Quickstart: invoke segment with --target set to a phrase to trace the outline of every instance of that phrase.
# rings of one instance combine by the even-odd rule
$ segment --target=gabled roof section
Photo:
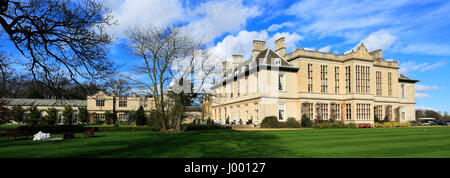
[[[278,58],[281,60],[281,66],[293,66],[290,64],[282,57],[270,49],[265,49],[258,54],[255,59],[257,64],[261,64],[272,65],[272,60]],[[264,61],[261,61],[262,60]]]
[[[414,80],[409,78],[403,74],[400,73],[399,76],[399,82],[400,82],[415,83],[420,81],[418,80]]]

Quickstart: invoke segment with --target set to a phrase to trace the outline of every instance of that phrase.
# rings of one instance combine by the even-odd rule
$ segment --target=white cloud
[[[266,40],[266,47],[275,50],[275,46],[274,44],[276,40],[282,37],[285,37],[286,53],[288,53],[295,49],[296,47],[296,43],[304,39],[304,37],[299,35],[296,33],[283,32],[279,32],[275,34],[270,38]]]
[[[182,30],[192,36],[196,40],[200,41],[204,43],[208,43],[212,41],[217,37],[221,35],[226,32],[240,30],[246,23],[248,18],[257,17],[261,12],[256,6],[250,7],[245,7],[240,0],[235,1],[231,0],[225,1],[212,1],[203,3],[193,10],[189,12],[194,20],[186,26],[182,27]]]
[[[184,10],[180,1],[176,0],[126,0],[122,2],[115,0],[110,0],[106,3],[112,10],[112,14],[116,19],[118,21],[118,25],[112,26],[109,31],[120,36],[128,29],[137,26],[147,27],[151,25],[158,27],[164,27],[172,24],[184,18],[183,14]]]
[[[422,72],[429,71],[435,70],[434,69],[445,65],[447,63],[443,61],[442,61],[431,64],[427,62],[416,64],[416,62],[412,61],[407,61],[409,62],[401,63],[400,62],[400,67],[399,71],[402,73],[407,73],[413,71],[418,71]]]
[[[438,90],[444,90],[447,88],[443,87],[433,86],[417,84],[415,86],[415,97],[418,98],[426,98],[431,97],[428,93],[428,92]]]
[[[330,52],[331,47],[332,46],[328,45],[327,46],[320,48],[318,51],[326,53]]]
[[[385,50],[390,48],[389,47],[398,39],[397,37],[392,35],[388,32],[384,30],[380,30],[372,33],[351,49],[356,50],[358,46],[362,43],[364,43],[364,44],[369,51],[371,51],[381,49]],[[351,50],[347,51],[345,53],[351,52]]]
[[[302,31],[328,35],[336,35],[336,32],[358,29],[396,23],[389,15],[392,10],[410,4],[411,2],[406,0],[390,1],[391,0],[368,1],[359,1],[357,2],[349,0],[338,1],[318,0],[306,0],[294,4],[285,12],[289,15],[293,15],[300,19],[304,20],[307,23],[302,23]]]
[[[433,40],[447,40],[443,29],[447,29],[450,24],[448,20],[449,16],[450,3],[443,1],[397,0],[378,0],[374,1],[368,0],[359,1],[349,0],[340,0],[336,1],[322,0],[302,0],[291,5],[285,12],[286,15],[292,15],[296,17],[296,24],[295,28],[300,32],[320,38],[329,37],[340,37],[345,39],[344,44],[353,44],[359,42],[371,33],[384,29],[388,30],[391,36],[384,36],[387,41],[381,42],[373,41],[380,44],[375,44],[372,48],[380,48],[391,45],[392,37],[393,36],[409,43],[420,41],[423,35],[433,36]],[[417,51],[428,54],[450,55],[449,45],[436,45],[431,49],[421,49],[420,46],[409,46],[403,51],[410,53]],[[415,8],[412,12],[411,7]],[[386,42],[386,45],[381,44]]]
[[[210,1],[201,3],[191,9],[185,8],[180,0],[127,0],[123,1],[117,0],[107,0],[106,5],[112,9],[112,14],[119,23],[109,28],[108,31],[121,37],[125,31],[136,26],[147,27],[151,25],[158,27],[165,27],[180,23],[185,25],[181,26],[182,31],[198,41],[205,43],[209,43],[219,36],[227,32],[231,32],[240,30],[246,25],[247,19],[258,16],[261,12],[256,6],[247,7],[243,5],[242,0]]]
[[[416,106],[416,110],[432,110],[438,112],[439,112],[441,111],[435,108],[423,106]]]
[[[222,41],[217,43],[217,45],[211,48],[210,51],[213,57],[217,57],[221,59],[231,58],[232,53],[233,54],[237,54],[244,55],[246,59],[251,56],[251,52],[253,47],[253,40],[266,40],[268,37],[268,33],[265,31],[258,32],[254,31],[250,32],[244,30],[244,31],[239,32],[237,36],[229,35],[225,37]]]
[[[436,55],[449,56],[450,54],[450,45],[440,44],[420,43],[418,44],[414,44],[408,45],[405,47],[399,50],[400,52],[407,53],[414,53],[427,54]]]
[[[397,38],[386,31],[384,30],[380,30],[378,31],[373,33],[363,40],[362,41],[369,50],[370,51],[381,49],[383,49],[384,50],[389,48],[397,39]]]
[[[296,24],[292,22],[285,22],[281,24],[274,24],[270,26],[267,30],[268,31],[276,31],[281,28],[286,27],[292,27]]]
[[[256,31],[251,31],[251,32],[243,30],[243,31],[239,32],[237,36],[231,35],[226,36],[221,42],[218,42],[216,46],[210,48],[211,55],[217,57],[221,59],[231,58],[231,54],[237,54],[244,55],[244,59],[249,58],[252,54],[253,44],[253,40],[261,40],[266,41],[266,47],[274,50],[274,41],[282,37],[285,37],[286,51],[288,52],[296,48],[296,42],[297,42],[303,39],[303,37],[295,33],[291,33],[285,32],[277,33],[269,37],[268,32],[263,30],[258,32]]]

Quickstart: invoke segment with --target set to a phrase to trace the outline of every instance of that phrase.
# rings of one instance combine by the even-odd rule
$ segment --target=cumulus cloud
[[[415,86],[415,97],[418,98],[426,98],[431,97],[429,93],[428,95],[428,92],[438,90],[444,90],[447,88],[443,87],[433,86],[417,84]]]
[[[222,41],[217,43],[217,45],[211,48],[210,52],[213,57],[221,58],[222,59],[231,58],[232,53],[233,54],[237,54],[244,55],[246,59],[247,58],[251,56],[251,52],[253,47],[253,40],[265,40],[268,38],[268,34],[266,31],[256,32],[258,31],[253,31],[249,32],[249,31],[244,30],[240,32],[235,36],[233,35],[229,35],[225,37]]]
[[[281,37],[285,37],[286,50],[287,52],[293,50],[296,46],[296,42],[297,42],[303,39],[303,37],[295,33],[279,32],[271,36],[269,36],[267,31],[264,30],[260,31],[253,31],[249,32],[249,31],[244,30],[235,35],[229,35],[224,38],[221,42],[218,42],[216,46],[210,48],[210,52],[212,56],[222,59],[230,59],[232,54],[237,54],[244,55],[245,59],[249,58],[252,54],[253,44],[253,40],[261,40],[266,41],[266,47],[274,50],[274,42]]]
[[[248,18],[259,16],[261,12],[256,6],[248,7],[244,6],[240,0],[235,1],[233,0],[228,0],[226,1],[212,1],[203,3],[193,10],[189,12],[195,20],[190,23],[186,26],[182,27],[182,31],[188,33],[195,39],[202,42],[206,43],[210,42],[225,32],[232,31],[240,30],[246,23]]]
[[[415,61],[407,61],[409,62],[401,63],[400,62],[400,67],[399,71],[402,73],[407,73],[413,71],[418,71],[422,72],[429,71],[435,70],[434,69],[445,65],[447,63],[443,61],[442,61],[430,64],[431,63],[426,62],[417,64]]]
[[[381,49],[385,50],[389,48],[398,38],[395,36],[384,30],[380,30],[372,33],[351,49],[356,50],[358,46],[362,43],[364,43],[364,44],[369,51],[371,51]],[[345,53],[351,52],[351,50],[350,50]]]
[[[397,38],[386,31],[384,30],[380,30],[378,31],[373,33],[363,40],[362,41],[369,50],[370,51],[376,50],[378,49],[382,49],[384,50],[389,48],[397,39]]]
[[[118,21],[118,25],[110,27],[109,31],[120,36],[127,30],[136,26],[148,27],[150,25],[158,27],[165,27],[172,24],[177,21],[178,21],[185,17],[183,16],[184,10],[180,1],[178,0],[142,0],[138,1],[134,0],[126,0],[122,2],[115,0],[110,0],[105,3],[112,9],[112,14],[116,19]]]
[[[201,3],[190,9],[184,6],[180,0],[127,0],[123,1],[117,0],[107,0],[106,3],[112,10],[112,14],[119,23],[107,29],[112,33],[122,37],[124,32],[129,29],[137,26],[146,27],[150,26],[165,27],[176,24],[183,24],[181,30],[196,40],[205,43],[209,43],[219,36],[227,32],[237,31],[243,28],[247,23],[247,19],[258,16],[261,12],[256,5],[248,7],[242,4],[242,0],[210,1]]]

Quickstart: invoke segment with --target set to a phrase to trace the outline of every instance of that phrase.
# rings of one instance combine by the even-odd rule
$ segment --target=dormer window
[[[279,58],[274,58],[272,61],[273,66],[274,65],[279,66],[281,65],[281,59]]]

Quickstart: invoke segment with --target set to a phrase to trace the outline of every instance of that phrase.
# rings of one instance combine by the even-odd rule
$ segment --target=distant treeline
[[[86,96],[94,94],[100,90],[106,89],[105,84],[99,85],[93,82],[88,82],[77,84],[68,78],[62,76],[58,77],[58,80],[53,81],[53,86],[49,88],[49,85],[35,80],[31,77],[23,75],[19,76],[11,76],[8,80],[4,82],[0,82],[0,97],[11,98],[22,98],[45,99],[86,99]]]
[[[416,110],[416,119],[423,118],[434,118],[438,120],[445,121],[449,121],[450,119],[450,115],[449,117],[448,112],[444,112],[444,115],[443,115],[439,112],[438,112],[431,110]]]

